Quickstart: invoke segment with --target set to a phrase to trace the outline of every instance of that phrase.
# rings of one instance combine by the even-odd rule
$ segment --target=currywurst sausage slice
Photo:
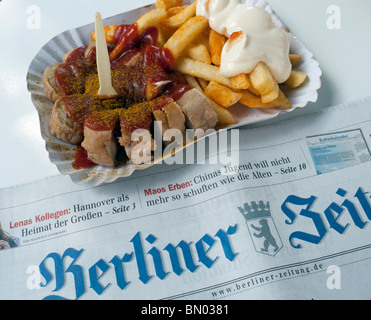
[[[115,160],[118,149],[118,143],[114,133],[118,120],[118,113],[113,110],[110,112],[94,112],[87,117],[84,122],[84,139],[81,145],[87,152],[88,158],[93,162],[105,166],[115,166]]]
[[[60,64],[56,63],[53,67],[47,67],[44,72],[43,76],[43,80],[42,80],[44,88],[44,92],[47,98],[53,102],[54,102],[63,95],[62,93],[57,86],[55,81],[54,74],[55,76],[55,71],[58,67]]]
[[[113,135],[113,130],[107,130],[99,131],[93,130],[86,126],[84,128],[84,140],[81,145],[87,152],[88,158],[93,162],[100,165],[105,166],[115,166],[115,159],[118,147],[117,142]]]
[[[83,139],[83,135],[79,131],[77,126],[67,115],[66,111],[65,104],[62,97],[55,102],[52,112],[51,117],[49,124],[49,129],[51,134],[64,141],[75,145],[79,144]]]
[[[184,94],[177,102],[177,103],[181,108],[186,117],[186,121],[187,127],[194,129],[201,129],[205,131],[215,127],[218,121],[217,115],[212,106],[210,101],[203,93],[196,89],[191,89]]]

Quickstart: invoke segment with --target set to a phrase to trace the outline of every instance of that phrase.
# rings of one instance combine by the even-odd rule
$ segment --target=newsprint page
[[[7,236],[0,251],[0,299],[50,299],[194,300],[220,301],[225,300],[274,299],[371,299],[370,269],[371,263],[371,97],[348,104],[327,108],[322,111],[264,127],[239,130],[239,148],[227,151],[230,162],[218,158],[224,150],[209,155],[202,164],[158,164],[115,182],[98,186],[74,185],[68,176],[58,176],[28,184],[0,190],[0,218],[2,234]],[[228,312],[223,309],[212,309],[216,312]],[[149,309],[143,312],[157,312]]]

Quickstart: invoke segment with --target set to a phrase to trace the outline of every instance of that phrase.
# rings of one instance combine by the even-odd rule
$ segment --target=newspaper
[[[0,241],[4,250],[0,250],[0,299],[90,299],[211,300],[273,299],[371,299],[371,284],[369,274],[371,263],[371,97],[348,104],[327,108],[322,111],[260,128],[239,130],[238,162],[231,165],[206,160],[204,164],[161,164],[134,173],[131,177],[95,187],[73,184],[67,176],[57,176],[33,183],[0,190],[0,220],[3,233],[16,244],[14,249]],[[208,160],[220,154],[215,154],[209,153]]]

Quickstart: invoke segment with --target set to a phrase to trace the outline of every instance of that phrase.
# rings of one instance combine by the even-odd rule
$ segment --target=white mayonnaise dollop
[[[284,82],[289,78],[292,67],[289,57],[290,42],[283,31],[275,26],[269,13],[260,7],[243,4],[240,0],[198,0],[197,7],[197,15],[206,17],[209,21],[210,27],[217,32],[224,35],[229,38],[223,49],[220,70],[222,75],[226,77],[232,77],[242,73],[250,73],[254,68],[258,62],[263,61],[269,68],[273,76],[278,83]]]

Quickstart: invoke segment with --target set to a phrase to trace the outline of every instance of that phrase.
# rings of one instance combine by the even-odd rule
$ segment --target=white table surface
[[[93,0],[67,0],[63,1],[49,0],[1,0],[0,5],[0,126],[1,130],[0,143],[2,152],[0,170],[0,188],[14,186],[59,174],[55,166],[49,162],[48,154],[40,134],[38,115],[32,103],[26,84],[26,75],[30,62],[44,44],[56,35],[68,29],[72,29],[92,22],[96,11],[100,12],[104,18],[145,5],[150,4],[155,0],[107,0],[103,1]],[[267,0],[293,32],[314,54],[320,63],[323,72],[322,85],[317,103],[313,103],[304,108],[259,125],[265,125],[288,118],[316,111],[323,108],[365,97],[371,95],[371,0]],[[327,23],[332,14],[327,11],[330,5],[337,5],[341,14],[341,29],[329,29]],[[40,29],[29,29],[32,12],[30,6],[37,6],[40,10]]]

